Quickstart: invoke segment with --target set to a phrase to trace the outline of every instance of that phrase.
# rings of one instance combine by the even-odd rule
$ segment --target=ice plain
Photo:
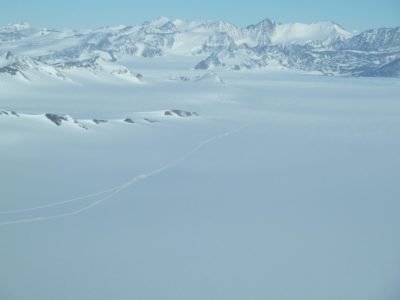
[[[0,83],[0,108],[20,115],[0,115],[0,237],[0,299],[21,299],[276,299],[398,299],[400,292],[398,285],[400,258],[399,217],[400,139],[400,83],[399,79],[333,77],[285,71],[193,71],[191,61],[177,63],[172,56],[151,59],[136,58],[124,64],[145,76],[143,82],[100,82],[87,78],[78,85],[73,82],[38,80],[29,83],[1,78]],[[86,124],[88,129],[63,123],[59,127],[44,117],[45,113],[67,115]],[[172,109],[195,112],[199,115],[186,118],[165,116],[164,111]],[[75,201],[60,203],[123,185],[135,181],[114,195],[115,190]],[[93,119],[109,121],[95,125]],[[189,81],[178,80],[180,76],[188,77]],[[129,117],[136,123],[122,122]]]

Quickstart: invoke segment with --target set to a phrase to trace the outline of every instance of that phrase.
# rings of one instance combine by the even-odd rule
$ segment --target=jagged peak
[[[277,24],[278,23],[268,18],[265,18],[256,24],[250,25],[246,27],[247,29],[260,28],[260,27],[266,29],[273,30],[274,28]]]
[[[161,27],[167,23],[171,22],[172,21],[168,18],[164,16],[161,16],[159,17],[153,21],[150,22],[150,24],[154,27],[158,28]]]
[[[276,24],[276,22],[275,21],[270,19],[271,18],[266,18],[262,20],[256,25],[270,25],[272,26]]]

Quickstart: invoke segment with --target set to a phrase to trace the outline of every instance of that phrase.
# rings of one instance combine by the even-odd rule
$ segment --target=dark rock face
[[[96,119],[91,120],[96,124],[98,125],[102,123],[107,123],[108,121],[109,120]]]
[[[180,76],[175,79],[179,80],[183,82],[186,82],[190,81],[190,78],[186,76]]]
[[[79,68],[84,68],[88,69],[92,71],[95,71],[99,69],[99,65],[98,65],[97,61],[99,57],[97,56],[92,58],[78,61],[68,61],[60,63],[55,64],[55,67],[66,70],[70,69],[74,67]]]
[[[63,121],[67,121],[67,119],[68,118],[64,117],[54,114],[50,113],[46,113],[45,116],[51,121],[58,126],[60,126]]]
[[[219,51],[215,51],[217,52],[214,52],[208,57],[204,60],[200,61],[195,67],[196,70],[205,70],[209,69],[211,65],[218,67],[224,67],[225,65],[223,62],[222,63],[218,57]],[[219,50],[222,51],[224,50]]]
[[[0,73],[5,73],[13,76],[17,75],[18,71],[19,71],[18,68],[12,65],[8,65],[10,66],[6,66],[2,68],[0,68]]]
[[[368,70],[360,74],[360,76],[377,77],[400,77],[400,58],[395,60],[376,69]]]
[[[170,80],[177,81],[186,82],[190,82],[192,79],[190,77],[186,76],[172,76],[171,75]]]
[[[142,56],[145,57],[150,58],[158,56],[162,56],[163,54],[161,49],[157,48],[146,47],[143,51]]]
[[[165,110],[164,115],[167,116],[173,116],[175,115],[181,117],[188,117],[199,116],[199,114],[195,112],[191,112],[179,110],[177,109],[172,109],[174,110],[166,111]]]
[[[6,59],[8,60],[13,58],[14,56],[12,52],[8,51],[7,52],[5,56]]]
[[[18,117],[19,117],[19,114],[14,111],[0,111],[0,115],[12,115]]]
[[[166,31],[177,31],[177,29],[175,25],[170,21],[167,22],[159,28],[161,29],[159,30]]]
[[[142,80],[144,78],[142,74],[140,73],[135,73],[136,78],[139,78],[137,79]]]
[[[144,120],[150,123],[158,123],[159,121],[153,119],[145,118],[144,119]]]
[[[135,123],[131,118],[128,118],[124,119],[124,122],[132,124]]]
[[[76,120],[74,120],[74,123],[80,127],[86,130],[88,130],[88,129],[85,125],[80,122]]]

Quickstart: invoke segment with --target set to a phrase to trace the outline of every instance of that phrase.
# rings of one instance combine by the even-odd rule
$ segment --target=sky
[[[118,0],[109,1],[97,0],[73,0],[65,1],[43,0],[13,0],[2,3],[0,11],[0,25],[4,26],[10,23],[27,22],[36,27],[44,27],[60,29],[65,28],[90,28],[122,24],[132,25],[162,16],[195,20],[225,20],[240,26],[246,26],[267,18],[283,23],[292,22],[310,23],[320,21],[335,21],[349,30],[363,30],[371,28],[400,26],[400,0],[266,0],[217,0],[199,0],[195,1],[183,0],[162,0],[140,1]]]

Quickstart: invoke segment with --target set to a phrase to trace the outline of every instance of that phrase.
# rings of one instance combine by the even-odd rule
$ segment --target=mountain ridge
[[[347,31],[334,21],[325,21],[308,24],[298,23],[283,24],[267,18],[255,24],[244,27],[240,27],[226,21],[194,21],[177,19],[173,20],[166,17],[162,17],[133,26],[124,25],[111,26],[94,29],[78,29],[54,30],[46,28],[36,29],[25,23],[10,24],[0,28],[0,54],[11,52],[18,57],[29,57],[51,67],[63,65],[82,65],[81,62],[99,57],[111,64],[115,64],[119,61],[133,57],[153,58],[171,55],[199,57],[198,62],[193,68],[199,70],[205,70],[222,68],[231,70],[258,69],[277,67],[307,72],[319,72],[326,75],[371,76],[367,74],[380,74],[379,76],[398,77],[398,63],[389,64],[400,58],[400,27],[372,29],[357,33]],[[391,71],[378,71],[388,65]]]

